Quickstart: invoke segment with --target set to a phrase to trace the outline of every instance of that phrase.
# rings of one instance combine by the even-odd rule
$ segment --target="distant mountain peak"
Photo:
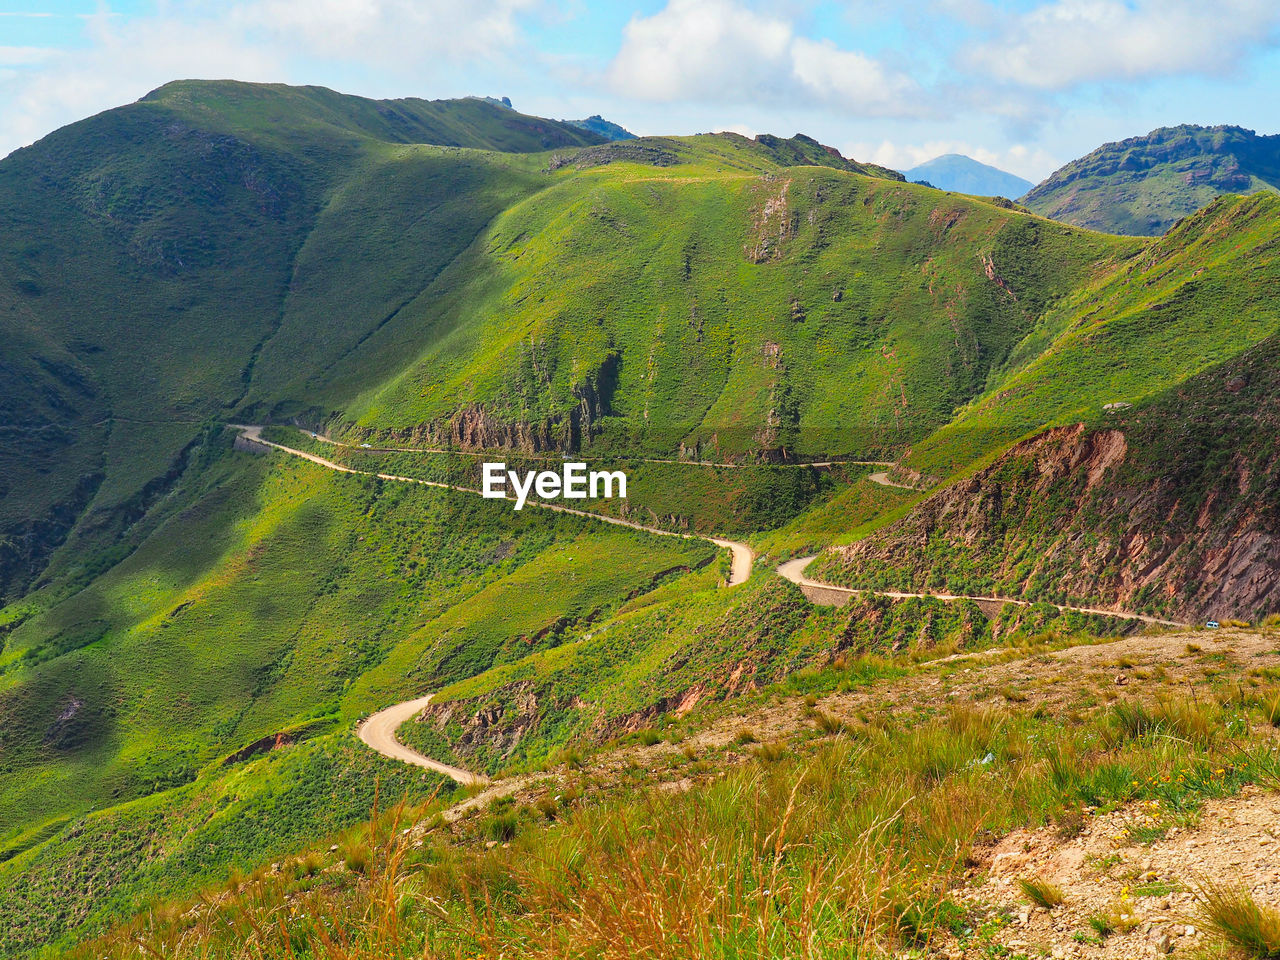
[[[942,190],[985,196],[1022,197],[1034,184],[1020,177],[961,154],[950,153],[942,155],[903,172],[908,180],[921,181]]]

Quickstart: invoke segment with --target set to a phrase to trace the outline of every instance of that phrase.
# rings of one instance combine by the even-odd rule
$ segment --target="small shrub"
[[[577,749],[570,747],[565,747],[558,754],[558,762],[563,763],[568,769],[573,770],[581,768],[583,764],[583,758],[581,754]]]
[[[1109,915],[1104,913],[1094,913],[1087,918],[1087,922],[1099,938],[1104,938],[1115,932],[1115,927]]]
[[[635,739],[643,746],[651,746],[655,745],[663,740],[662,734],[652,728],[645,728],[636,732]]]
[[[736,735],[736,742],[741,745],[756,743],[758,739],[757,735],[748,728],[744,727],[739,729]]]
[[[1028,695],[1024,692],[1012,687],[1005,687],[1000,690],[1002,696],[1008,701],[1012,703],[1022,703],[1028,701]]]
[[[1268,723],[1275,728],[1280,728],[1280,693],[1267,701],[1264,705],[1263,710]]]
[[[1058,816],[1056,824],[1056,832],[1061,839],[1073,839],[1084,833],[1085,823],[1083,812],[1079,809],[1073,807],[1065,810]]]
[[[1048,909],[1053,909],[1063,903],[1065,896],[1060,887],[1048,880],[1038,877],[1031,878],[1019,878],[1018,883],[1023,893],[1033,904]]]
[[[543,796],[536,801],[535,806],[539,813],[548,821],[553,821],[558,818],[559,806],[555,799],[549,796]]]
[[[296,879],[300,879],[313,876],[319,872],[322,866],[319,855],[314,852],[309,852],[292,863],[292,871]]]
[[[681,749],[681,752],[686,759],[691,761],[696,759],[698,753],[692,743],[686,742]]]
[[[359,840],[353,839],[343,844],[342,851],[343,861],[347,869],[355,873],[362,875],[366,873],[370,865],[371,853],[367,844]]]
[[[1121,897],[1110,906],[1104,915],[1107,924],[1112,932],[1121,933],[1127,933],[1134,929],[1140,923],[1142,919],[1134,907],[1127,893],[1122,893]]]

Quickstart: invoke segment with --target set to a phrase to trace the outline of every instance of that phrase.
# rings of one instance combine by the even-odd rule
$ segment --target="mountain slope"
[[[565,121],[573,126],[593,132],[608,140],[612,141],[636,139],[635,135],[618,124],[609,121],[597,114],[582,120]]]
[[[818,167],[758,168],[757,146],[721,138],[701,138],[658,146],[669,159],[659,165],[634,163],[631,144],[608,146],[624,159],[597,165],[598,147],[585,150],[583,170],[497,217],[486,237],[365,345],[353,362],[378,366],[365,353],[414,358],[386,385],[350,399],[333,398],[344,415],[338,426],[375,435],[484,446],[575,447],[590,441],[618,450],[705,449],[712,458],[760,456],[886,455],[946,422],[955,407],[974,396],[1047,304],[1102,268],[1126,245],[1097,236],[1072,232],[992,205],[892,181]]]
[[[1090,418],[1090,423],[1055,429],[1016,446],[989,467],[930,497],[902,520],[864,540],[838,550],[816,565],[811,574],[833,582],[907,590],[930,589],[1072,603],[1084,598],[1130,610],[1177,617],[1258,620],[1280,608],[1280,362],[1280,337],[1273,337],[1236,358],[1201,373],[1180,386],[1135,407]]]
[[[313,88],[183,83],[59,132],[0,164],[0,311],[8,422],[0,437],[6,605],[0,609],[0,871],[0,944],[24,951],[145,906],[148,896],[219,880],[225,864],[250,869],[306,842],[312,824],[347,825],[386,768],[357,755],[351,727],[367,711],[451,686],[441,705],[512,719],[502,751],[476,754],[487,764],[543,760],[577,737],[596,737],[682,702],[830,659],[838,646],[980,641],[996,634],[975,609],[927,600],[817,612],[761,558],[749,584],[725,592],[712,548],[407,484],[333,473],[302,461],[235,451],[221,424],[248,420],[323,426],[358,445],[336,457],[387,459],[387,472],[474,470],[474,457],[359,450],[363,438],[528,454],[735,460],[735,465],[638,464],[627,514],[698,532],[729,524],[764,552],[807,550],[866,537],[919,501],[916,490],[883,487],[857,471],[741,465],[827,456],[896,459],[938,480],[973,474],[1016,493],[999,528],[969,522],[957,502],[865,541],[869,551],[906,531],[952,546],[953,567],[893,561],[893,576],[971,577],[997,528],[1019,560],[999,584],[1044,591],[1063,565],[1136,503],[1141,535],[1166,507],[1185,528],[1206,502],[1215,555],[1126,545],[1115,571],[1090,565],[1060,589],[1192,610],[1214,598],[1144,594],[1143,564],[1224,564],[1242,609],[1266,608],[1270,593],[1236,590],[1269,562],[1270,446],[1227,464],[1213,429],[1243,445],[1266,394],[1214,398],[1212,376],[1257,362],[1256,389],[1275,391],[1265,372],[1280,325],[1280,200],[1224,198],[1157,241],[1107,236],[1030,216],[1007,202],[940,193],[842,156],[807,137],[651,137],[612,142],[488,102],[367,101]],[[1126,474],[1080,517],[1072,438],[1108,435],[1118,402],[1133,404]],[[1158,464],[1187,417],[1196,422],[1173,485],[1163,486]],[[417,773],[385,781],[421,799],[437,781]],[[1040,454],[1068,463],[1049,488],[1035,486]],[[1043,555],[1053,562],[1030,580],[1021,561]],[[529,695],[554,706],[527,725]],[[1225,531],[1240,529],[1253,552],[1237,553]],[[1059,426],[1039,447],[1017,443]]]
[[[963,155],[945,154],[903,172],[907,179],[913,181],[923,181],[939,189],[983,196],[1002,196],[1008,198],[1019,198],[1034,186],[1030,181]]]
[[[992,378],[982,396],[958,411],[949,423],[913,448],[906,463],[935,477],[944,477],[1050,425],[1067,425],[1097,416],[1107,404],[1136,404],[1241,353],[1280,330],[1280,199],[1268,193],[1246,197],[1224,197],[1141,249],[1095,283],[1084,286],[1046,311],[1035,330],[1011,352],[1010,360]]]
[[[45,433],[50,453],[84,468],[53,471],[42,484],[23,481],[23,437],[44,426],[35,412],[21,414],[0,455],[9,494],[1,509],[0,587],[15,597],[53,559],[50,577],[67,590],[92,574],[74,559],[94,546],[83,537],[118,540],[177,475],[205,420],[274,417],[352,423],[367,431],[456,434],[460,441],[569,446],[589,441],[670,453],[684,446],[721,446],[727,455],[884,451],[925,433],[970,395],[1049,301],[1108,259],[1115,244],[1054,228],[1012,229],[1018,217],[986,205],[927,197],[891,171],[851,161],[811,139],[726,135],[602,142],[593,134],[486,102],[368,101],[321,89],[183,81],[52,135],[0,163],[0,286],[53,350],[64,351],[96,398],[73,429]],[[983,257],[1010,262],[1005,283],[1026,285],[1024,304],[1012,306],[985,273]],[[925,330],[953,310],[958,356]],[[897,278],[862,282],[887,250]],[[705,374],[691,389],[675,382],[687,368]],[[819,377],[792,357],[824,357]],[[834,387],[851,378],[860,385],[846,401]],[[645,305],[634,293],[656,286],[665,291]],[[423,363],[433,370],[430,389],[416,383]],[[628,235],[624,258],[610,252],[615,237]],[[557,292],[528,294],[556,277]],[[839,345],[834,352],[812,349],[823,338]]]
[[[1063,167],[1025,195],[1022,202],[1037,213],[1069,223],[1112,233],[1136,235],[1160,235],[1176,222],[1225,193],[1245,194],[1280,189],[1280,136],[1259,136],[1250,130],[1232,126],[1205,127],[1186,125],[1156,129],[1147,135],[1107,144]]]
[[[10,318],[43,344],[28,355],[23,334],[14,333],[14,363],[36,365],[14,379],[55,402],[22,399],[0,444],[0,481],[8,490],[0,509],[0,595],[21,590],[86,510],[112,529],[143,509],[149,485],[170,473],[206,418],[226,416],[253,380],[273,384],[313,377],[422,287],[504,205],[535,188],[540,162],[509,154],[446,158],[451,147],[417,147],[420,142],[525,150],[591,145],[601,139],[590,133],[477,101],[370,101],[318,89],[232,83],[173,83],[132,104],[65,128],[0,162],[0,295]],[[290,354],[281,369],[261,350],[275,335]],[[45,458],[61,458],[67,469],[46,469],[40,484],[28,479]],[[294,350],[293,323],[306,324],[307,349]],[[151,450],[147,461],[115,454],[126,448]],[[293,319],[300,301],[311,310],[301,322]]]

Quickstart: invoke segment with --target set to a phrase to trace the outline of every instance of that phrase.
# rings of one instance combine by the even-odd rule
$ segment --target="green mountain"
[[[1062,167],[1023,197],[1022,202],[1037,213],[1068,223],[1117,234],[1152,236],[1165,232],[1171,225],[1225,193],[1245,194],[1280,189],[1280,136],[1259,136],[1253,131],[1233,126],[1206,127],[1183,125],[1156,129],[1149,134],[1103,145],[1093,152]]]
[[[982,624],[973,609],[926,600],[888,612],[876,599],[839,624],[772,572],[778,559],[835,545],[868,543],[866,567],[832,553],[830,575],[958,580],[993,560],[996,529],[1023,556],[1068,557],[1148,486],[1142,521],[1207,502],[1208,546],[1247,518],[1254,550],[1230,554],[1232,610],[1274,610],[1270,513],[1230,508],[1214,471],[1226,453],[1206,438],[1268,431],[1265,366],[1280,328],[1280,199],[1223,197],[1158,241],[1110,236],[1035,217],[1007,202],[938,192],[800,137],[650,137],[618,141],[479,99],[370,101],[316,88],[186,81],[64,129],[0,162],[0,368],[6,385],[0,459],[0,944],[8,954],[76,941],[148,905],[258,867],[366,817],[375,797],[446,798],[452,786],[369,752],[351,733],[369,711],[433,691],[456,710],[415,732],[421,746],[498,771],[548,762],[570,743],[599,741],[689,700],[732,695],[831,658],[834,644],[884,651],[912,642],[980,643],[1045,626],[1045,612]],[[593,506],[667,531],[741,535],[759,555],[749,583],[722,590],[725,559],[709,542],[648,533],[367,474],[472,484],[479,450],[525,465],[571,451],[625,465],[635,481],[628,502]],[[1132,468],[1078,518],[1080,469],[1040,500],[1028,479],[1037,456],[1079,425],[1131,433]],[[794,466],[825,459],[898,461],[964,507],[968,491],[1009,483],[1021,508],[996,527],[923,506],[923,494],[872,478],[873,465]],[[1167,554],[1131,551],[1062,587],[1087,600],[1149,599],[1117,588],[1133,568]],[[287,454],[237,447],[225,423],[267,423],[275,439],[365,472],[347,475]],[[1259,506],[1269,502],[1269,446],[1260,443],[1233,474]],[[1179,441],[1179,415],[1198,424],[1175,476],[1159,475],[1157,452]],[[883,562],[914,536],[939,546],[929,565]],[[1015,564],[995,585],[1048,589]],[[1166,608],[1200,612],[1211,599],[1192,591]],[[1176,555],[1181,584],[1205,555]],[[502,731],[498,747],[474,742],[483,725]],[[1212,389],[1245,378],[1228,403]]]
[[[1019,198],[1033,187],[1032,183],[1018,176],[958,154],[945,154],[903,172],[905,177],[913,182],[923,181],[939,189],[982,196],[1002,196],[1008,198]]]
[[[572,125],[595,133],[610,141],[637,139],[634,135],[621,126],[605,119],[597,114],[582,120],[566,121]]]

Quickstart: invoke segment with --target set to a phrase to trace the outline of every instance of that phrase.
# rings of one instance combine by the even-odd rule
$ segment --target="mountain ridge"
[[[1280,135],[1258,136],[1253,130],[1231,125],[1208,127],[1188,124],[1157,128],[1148,134],[1106,144],[1061,168],[1027,193],[1022,202],[1037,213],[1092,229],[1135,235],[1158,235],[1224,193],[1275,192],[1280,186]]]
[[[75,124],[0,162],[0,366],[11,383],[0,441],[0,821],[0,944],[12,953],[64,945],[142,908],[278,858],[365,817],[376,796],[429,796],[439,781],[369,753],[350,733],[362,715],[448,687],[468,716],[419,726],[420,748],[438,758],[501,715],[512,721],[484,765],[551,763],[583,738],[612,735],[799,670],[797,683],[848,655],[1115,629],[1109,618],[1073,618],[1038,605],[987,618],[974,604],[868,597],[843,614],[813,609],[773,561],[845,546],[878,560],[921,535],[936,550],[897,576],[965,579],[1005,532],[1021,556],[1065,558],[1100,531],[1073,525],[1090,470],[1059,472],[1047,498],[1034,482],[1037,453],[1071,465],[1066,437],[1130,428],[1131,482],[1094,487],[1117,497],[1088,504],[1116,524],[1133,490],[1156,489],[1148,518],[1172,502],[1204,505],[1216,539],[1242,518],[1213,484],[1218,424],[1248,436],[1250,402],[1273,385],[1249,363],[1270,361],[1280,322],[1280,199],[1221,197],[1157,240],[1111,236],[1034,216],[1008,202],[930,190],[801,135],[646,137],[616,142],[482,101],[370,101],[316,88],[177,82],[132,105]],[[382,475],[458,484],[484,453],[557,458],[568,451],[626,466],[632,491],[615,516],[664,531],[662,537],[550,511],[526,511]],[[225,423],[268,423],[294,449],[320,451],[319,426],[350,442],[318,453],[354,474],[234,443]],[[739,536],[758,555],[757,574],[731,592],[715,547],[680,534]],[[1191,437],[1176,477],[1153,477],[1150,451]],[[1255,440],[1247,471],[1265,503],[1276,474]],[[888,487],[851,459],[897,462],[909,485]],[[1113,574],[1103,565],[1070,589],[1104,594]],[[1270,562],[1262,513],[1247,527],[1254,555]],[[1159,551],[1119,552],[1122,582]],[[1262,590],[1239,608],[1264,611],[1274,594]],[[920,507],[944,493],[949,510]]]

